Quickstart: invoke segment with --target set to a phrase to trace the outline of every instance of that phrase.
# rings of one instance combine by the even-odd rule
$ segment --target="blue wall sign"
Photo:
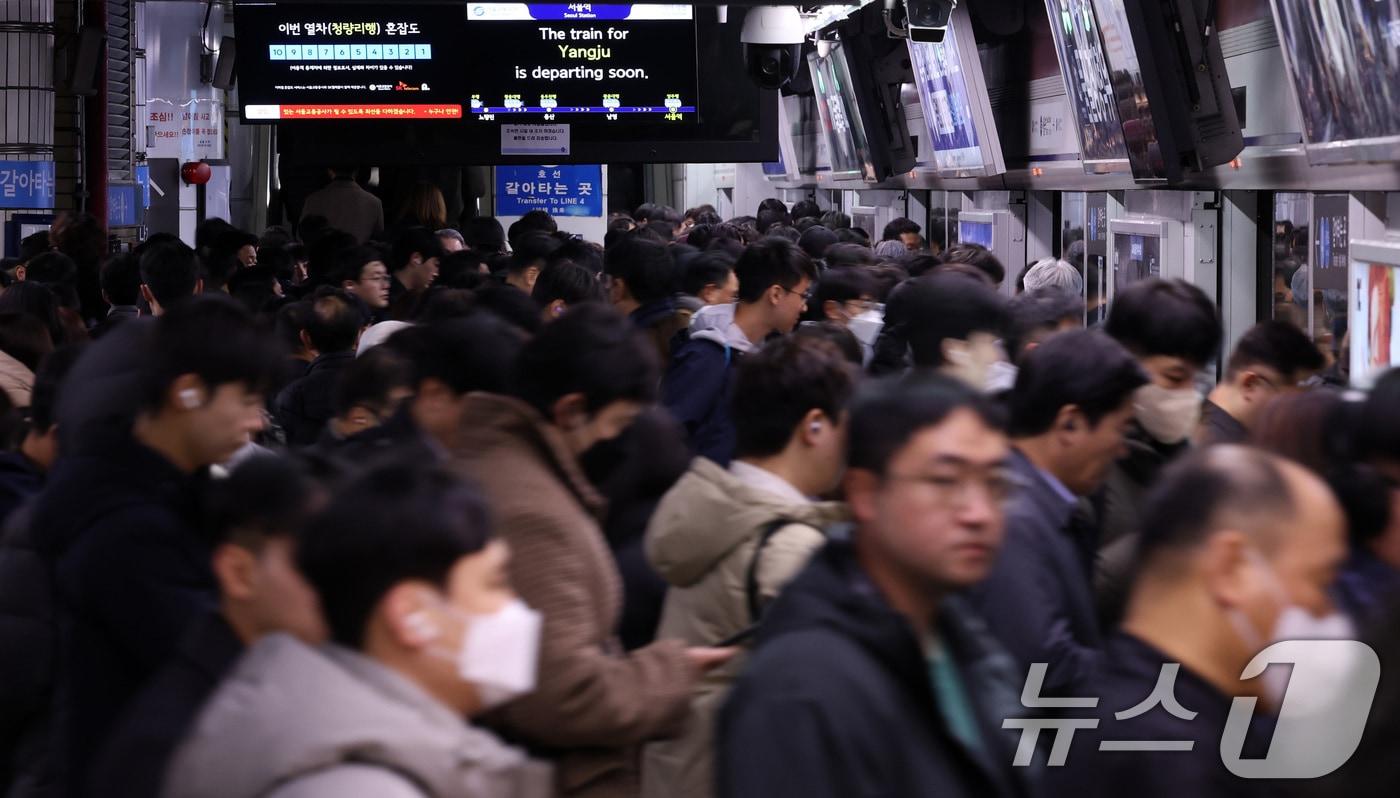
[[[604,214],[602,167],[598,165],[562,166],[498,166],[495,170],[496,215],[503,217],[518,217],[534,210],[543,210],[555,216],[600,217]]]
[[[53,161],[22,161],[0,160],[0,208],[15,209],[53,209],[55,200],[55,174]]]
[[[107,190],[108,208],[108,227],[133,226],[138,223],[138,210],[140,198],[139,193],[140,187],[135,185],[109,185]]]

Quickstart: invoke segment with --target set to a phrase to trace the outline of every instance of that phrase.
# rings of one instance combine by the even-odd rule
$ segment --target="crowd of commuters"
[[[1274,718],[1289,698],[1287,671],[1243,678],[1259,651],[1283,639],[1372,640],[1386,669],[1400,642],[1400,371],[1382,376],[1369,394],[1339,391],[1317,379],[1327,360],[1304,332],[1281,320],[1259,323],[1225,350],[1217,308],[1191,284],[1151,279],[1121,288],[1100,325],[1079,266],[1051,258],[1015,277],[982,246],[936,241],[908,218],[890,222],[876,243],[841,212],[766,199],[750,218],[648,204],[610,219],[605,242],[582,241],[536,211],[505,227],[488,216],[448,229],[441,195],[426,184],[388,225],[379,202],[338,167],[295,227],[251,235],[216,219],[201,224],[192,245],[163,233],[112,256],[94,219],[68,214],[4,266],[0,337],[0,791],[4,796],[230,798],[601,796],[627,797],[1381,795],[1391,788],[1400,694],[1385,678],[1356,755],[1321,782],[1246,778],[1228,765],[1228,749],[1265,759]],[[1347,661],[1296,664],[1346,685]],[[1235,728],[1236,699],[1254,699],[1245,727]]]

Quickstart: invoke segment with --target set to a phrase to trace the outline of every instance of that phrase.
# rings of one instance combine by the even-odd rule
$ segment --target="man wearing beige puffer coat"
[[[790,337],[775,341],[741,362],[732,399],[737,436],[736,458],[727,470],[702,456],[662,500],[647,530],[646,549],[649,561],[670,585],[657,635],[661,639],[679,638],[694,646],[713,646],[752,627],[761,611],[825,541],[824,529],[847,520],[844,504],[810,500],[834,490],[841,475],[845,449],[845,407],[853,391],[856,376],[835,346],[824,340]],[[713,725],[731,683],[743,667],[743,655],[704,676],[691,693],[692,716],[683,736],[645,746],[642,766],[643,798],[707,798],[713,794]]]

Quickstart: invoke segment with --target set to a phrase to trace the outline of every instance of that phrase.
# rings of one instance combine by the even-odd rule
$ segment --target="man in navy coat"
[[[1133,416],[1133,394],[1148,381],[1135,359],[1119,343],[1096,331],[1075,331],[1058,334],[1027,354],[1008,402],[1013,450],[1011,465],[1023,486],[1006,507],[1006,542],[989,578],[972,595],[992,631],[1019,661],[1022,677],[1032,663],[1048,664],[1041,695],[1067,695],[1088,682],[1101,660],[1101,641],[1092,594],[1093,557],[1098,543],[1091,522],[1085,519],[1081,499],[1097,489],[1124,448],[1124,434]]]

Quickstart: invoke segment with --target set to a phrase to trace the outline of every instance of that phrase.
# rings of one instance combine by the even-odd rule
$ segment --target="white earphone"
[[[188,410],[196,409],[199,405],[199,390],[191,388],[181,390],[178,396],[182,407]]]
[[[426,640],[436,639],[440,633],[435,621],[424,612],[419,611],[406,616],[405,621],[412,633]]]

